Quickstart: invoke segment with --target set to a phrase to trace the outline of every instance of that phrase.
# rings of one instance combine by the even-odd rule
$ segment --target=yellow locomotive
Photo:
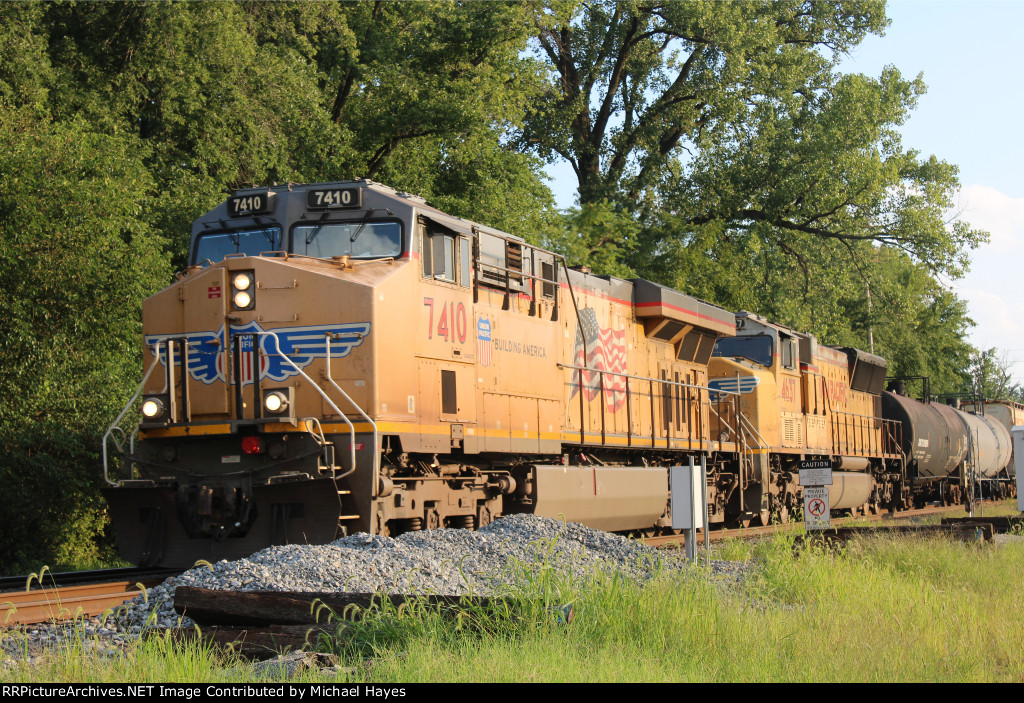
[[[107,495],[121,553],[133,563],[185,566],[199,559],[239,558],[265,545],[290,542],[325,543],[346,532],[392,533],[445,526],[476,527],[510,511],[562,517],[609,530],[660,529],[670,525],[667,467],[689,456],[735,456],[738,437],[710,431],[715,416],[739,395],[719,392],[712,400],[707,370],[716,339],[735,334],[733,313],[647,281],[627,281],[569,269],[560,256],[493,229],[445,214],[415,196],[366,181],[241,190],[193,223],[189,267],[177,282],[144,302],[145,376],[137,393],[104,437]],[[121,425],[137,407],[143,416],[136,427]]]
[[[900,423],[879,417],[885,360],[861,351],[820,346],[815,338],[746,312],[736,314],[649,281],[618,279],[568,267],[561,256],[494,229],[443,213],[420,198],[373,182],[357,181],[240,190],[193,223],[189,267],[175,283],[144,302],[145,375],[135,396],[103,437],[107,495],[121,553],[132,563],[188,566],[198,559],[240,558],[268,545],[295,542],[324,543],[354,531],[385,534],[442,527],[478,528],[502,514],[524,512],[576,521],[602,529],[652,534],[672,529],[669,468],[692,461],[706,464],[710,522],[739,525],[788,519],[799,500],[797,469],[803,460],[826,462],[836,469],[832,509],[895,507],[906,501],[905,455],[900,448]]]
[[[776,324],[748,311],[736,314],[737,336],[719,340],[709,367],[711,388],[739,393],[739,417],[725,412],[711,428],[718,433],[737,426],[742,432],[738,474],[723,472],[731,482],[716,494],[718,514],[739,513],[742,524],[752,518],[766,524],[772,516],[785,523],[799,503],[798,473],[801,460],[827,461],[835,470],[830,497],[831,509],[877,511],[881,505],[892,507],[906,503],[905,459],[901,449],[901,423],[883,418],[881,397],[884,387],[887,364],[883,358],[856,349],[824,346],[812,335]]]

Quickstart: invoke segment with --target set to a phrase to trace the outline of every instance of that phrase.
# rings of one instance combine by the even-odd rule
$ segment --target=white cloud
[[[1024,249],[1024,199],[1009,197],[992,187],[977,185],[961,188],[959,200],[960,218],[969,222],[976,228],[987,230],[991,233],[990,249],[1006,252]]]
[[[952,286],[957,294],[968,303],[970,314],[977,324],[971,335],[971,342],[980,349],[995,347],[1008,353],[1012,359],[1024,359],[1024,251],[1024,199],[1011,198],[991,187],[972,185],[963,188],[961,192],[962,218],[973,226],[991,232],[991,242],[972,252],[970,273]]]

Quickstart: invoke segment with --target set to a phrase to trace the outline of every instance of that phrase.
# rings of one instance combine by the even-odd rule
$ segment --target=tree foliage
[[[70,534],[95,535],[103,524],[97,438],[137,379],[140,301],[184,264],[190,222],[224,197],[224,191],[252,184],[369,178],[418,194],[450,212],[544,243],[600,274],[647,277],[733,309],[749,309],[817,334],[823,342],[868,347],[870,336],[895,373],[933,376],[933,388],[960,386],[971,363],[966,308],[934,275],[957,276],[985,234],[946,217],[959,181],[955,166],[903,147],[897,131],[925,88],[889,68],[878,77],[839,74],[837,59],[887,24],[881,0],[689,2],[551,0],[547,2],[236,2],[0,3],[0,241],[0,308],[9,330],[0,340],[0,396],[15,399],[0,406],[1,475],[13,491],[0,524],[32,539],[1,539],[0,568],[36,557],[72,559]],[[579,206],[558,214],[541,174],[545,163],[560,157],[573,165]]]
[[[1008,353],[1002,352],[996,348],[990,348],[985,350],[977,351],[972,357],[963,375],[963,393],[989,399],[1008,399],[1024,404],[1024,384],[1014,379],[1012,371],[1015,362]]]
[[[681,289],[729,308],[754,310],[780,322],[816,333],[825,342],[869,347],[868,330],[894,358],[893,368],[933,372],[939,384],[954,384],[971,351],[963,337],[971,325],[964,304],[937,282],[936,274],[955,279],[967,269],[969,251],[988,236],[949,215],[959,184],[956,166],[903,147],[898,130],[925,89],[922,77],[906,79],[890,66],[878,77],[840,74],[837,62],[869,34],[882,34],[887,24],[882,2],[791,0],[776,2],[554,2],[537,19],[537,55],[548,62],[548,85],[534,104],[520,138],[544,157],[566,159],[576,172],[580,207],[569,220],[592,208],[631,225],[617,238],[601,227],[582,234],[569,225],[549,238],[580,262],[602,265],[612,252],[619,268]],[[875,291],[876,307],[870,316],[865,307],[867,290]],[[901,280],[908,288],[896,290],[890,281]]]
[[[106,132],[136,134],[145,150],[145,162],[160,192],[158,228],[169,235],[182,266],[189,222],[223,197],[223,191],[254,183],[326,181],[366,177],[437,200],[465,215],[486,215],[472,204],[494,202],[494,192],[505,193],[500,227],[534,229],[538,215],[550,208],[550,193],[537,186],[538,159],[504,148],[504,135],[520,121],[536,81],[536,63],[519,55],[532,27],[522,6],[510,4],[343,2],[325,3],[71,3],[45,7],[49,62],[59,67],[50,105],[58,120],[77,114]]]
[[[92,538],[103,531],[97,439],[128,398],[135,374],[124,371],[138,367],[141,299],[165,282],[170,271],[159,241],[147,219],[146,203],[153,183],[138,156],[135,140],[98,134],[80,119],[58,124],[40,120],[33,110],[0,107],[0,138],[6,146],[0,153],[0,314],[7,330],[0,337],[0,445],[3,449],[0,473],[6,496],[0,507],[0,523],[6,533],[0,541],[0,568],[36,567],[29,558],[47,558],[54,565],[96,555]]]

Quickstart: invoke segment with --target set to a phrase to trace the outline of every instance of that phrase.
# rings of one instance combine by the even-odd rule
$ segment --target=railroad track
[[[148,588],[157,585],[167,578],[178,574],[181,570],[124,568],[81,572],[47,573],[42,575],[43,586],[36,577],[22,576],[0,578],[0,627],[96,616],[138,595],[140,586]],[[929,507],[896,513],[832,519],[832,524],[838,525],[855,521],[899,521],[952,512],[963,513],[963,506]],[[788,524],[738,529],[710,530],[709,539],[715,541],[730,538],[752,538],[802,528],[803,522],[793,522]],[[658,547],[681,546],[685,541],[685,535],[646,537],[645,544]],[[703,542],[703,535],[698,535],[699,542]]]
[[[0,577],[0,626],[38,623],[53,620],[71,620],[81,617],[94,617],[140,594],[140,587],[153,587],[168,577],[177,574],[181,570],[127,568],[83,572],[49,573],[42,574],[42,584],[33,576]]]
[[[836,526],[857,521],[898,521],[954,512],[961,515],[965,514],[963,505],[931,506],[889,514],[885,512],[875,515],[832,518],[831,523]],[[778,524],[766,526],[731,529],[710,530],[708,534],[709,542],[732,538],[745,539],[771,535],[802,528],[804,522],[790,522],[785,524]],[[685,544],[685,532],[684,534],[652,537],[647,537],[642,540],[651,546],[668,548]],[[992,503],[985,501],[983,505],[990,508],[1000,504],[1000,502]],[[703,543],[704,537],[703,533],[698,533],[698,545]]]

